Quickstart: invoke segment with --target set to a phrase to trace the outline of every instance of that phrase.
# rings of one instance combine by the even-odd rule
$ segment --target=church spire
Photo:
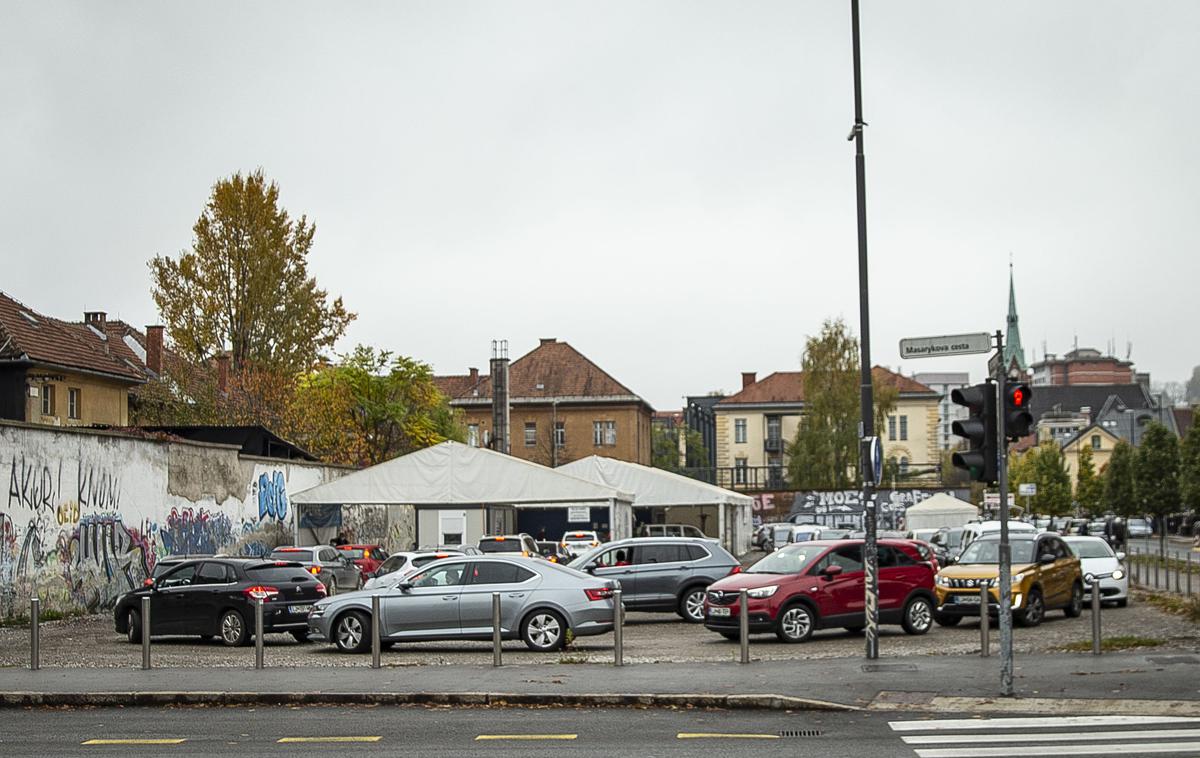
[[[1012,265],[1010,261],[1010,285],[1007,321],[1007,330],[1004,349],[1004,364],[1010,371],[1014,369],[1023,374],[1029,372],[1021,342],[1015,296],[1015,290]]]

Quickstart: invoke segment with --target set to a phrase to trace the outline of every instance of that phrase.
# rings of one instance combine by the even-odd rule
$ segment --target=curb
[[[881,691],[866,709],[873,711],[935,713],[952,713],[975,716],[990,715],[1013,715],[1034,713],[1047,716],[1071,715],[1200,717],[1200,700],[1162,700],[1127,698],[1102,699],[1094,698],[989,697],[945,696],[933,693]]]
[[[251,705],[446,705],[582,707],[722,708],[733,710],[815,711],[861,711],[860,707],[834,702],[770,694],[717,695],[713,694],[646,694],[624,693],[594,694],[522,693],[429,693],[231,692],[220,691],[88,692],[30,692],[12,691],[0,693],[0,708],[83,706],[116,707],[182,705],[238,706]]]

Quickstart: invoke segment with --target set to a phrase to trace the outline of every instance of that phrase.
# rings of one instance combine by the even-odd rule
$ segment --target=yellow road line
[[[277,744],[282,743],[347,743],[370,742],[377,742],[381,740],[381,736],[330,736],[326,737],[285,737],[277,740]]]
[[[686,733],[682,732],[677,734],[677,739],[780,739],[779,735],[767,734],[743,733]]]
[[[182,738],[146,738],[142,739],[132,738],[127,739],[92,739],[84,741],[80,744],[85,746],[112,745],[174,745],[184,743],[186,740]]]
[[[573,740],[577,739],[577,734],[511,734],[507,735],[478,735],[475,739],[476,741],[497,740]]]

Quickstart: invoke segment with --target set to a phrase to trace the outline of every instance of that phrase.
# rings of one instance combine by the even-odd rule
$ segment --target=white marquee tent
[[[632,496],[614,487],[590,481],[494,451],[449,441],[349,474],[349,475],[295,494],[292,499],[298,510],[306,505],[409,505],[417,510],[416,541],[420,544],[445,544],[448,535],[468,544],[487,533],[513,531],[515,523],[513,509],[527,507],[607,506],[613,539],[632,535]]]
[[[910,507],[905,511],[905,524],[907,530],[961,526],[979,517],[979,510],[976,506],[944,493],[938,493],[917,504]]]
[[[718,534],[724,546],[736,555],[742,555],[750,550],[753,498],[739,493],[660,469],[600,456],[590,456],[559,467],[557,471],[633,494],[633,508],[695,509],[707,507],[716,509]],[[668,509],[666,518],[673,518]]]

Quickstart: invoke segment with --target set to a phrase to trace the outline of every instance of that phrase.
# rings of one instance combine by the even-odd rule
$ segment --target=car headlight
[[[1112,579],[1116,580],[1120,580],[1124,578],[1125,573],[1122,569],[1118,568],[1118,569],[1114,570],[1111,575]]]
[[[951,582],[949,578],[940,574],[936,578],[936,583],[940,586],[947,587],[951,586]]]
[[[771,585],[752,589],[749,589],[747,593],[748,598],[759,599],[770,597],[778,591],[778,585]]]
[[[1013,576],[1011,582],[1011,586],[1017,587],[1027,579],[1029,575],[1027,572],[1023,572]]]
[[[320,605],[313,605],[310,609],[308,616],[310,618],[318,618],[323,616],[325,612],[325,607]]]

